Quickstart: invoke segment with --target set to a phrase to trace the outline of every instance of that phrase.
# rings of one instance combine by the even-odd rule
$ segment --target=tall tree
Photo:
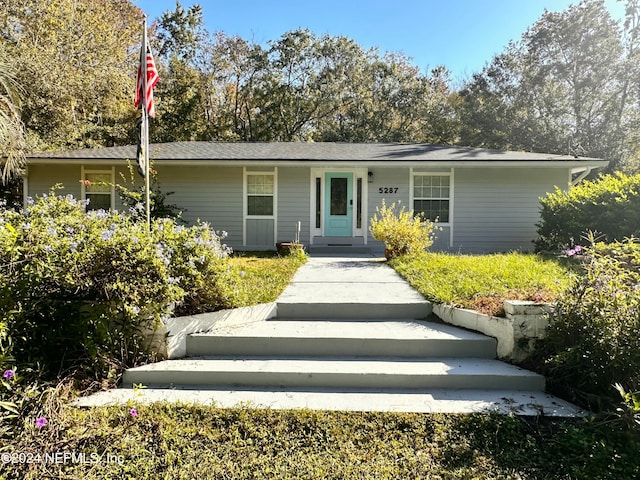
[[[158,24],[157,38],[160,75],[162,79],[156,90],[158,102],[156,125],[151,133],[152,141],[201,140],[206,126],[203,104],[203,92],[205,88],[202,71],[197,63],[197,58],[203,47],[203,43],[208,35],[204,27],[202,8],[196,4],[185,10],[180,2],[176,2],[175,10],[163,12]]]
[[[128,0],[60,0],[52,1],[30,0],[3,0],[3,13],[0,17],[0,35],[17,74],[17,78],[25,90],[22,118],[28,132],[39,141],[38,148],[72,147],[119,144],[131,142],[130,127],[133,123],[134,110],[131,105],[136,59],[136,49],[139,44],[141,11]]]
[[[511,44],[507,50],[496,57],[481,73],[474,76],[461,92],[462,104],[461,118],[462,124],[461,143],[499,148],[509,148],[600,157],[611,160],[615,169],[623,159],[624,117],[628,112],[629,95],[628,66],[620,30],[601,0],[584,0],[560,13],[546,12],[523,36],[520,42]]]
[[[260,112],[256,118],[262,129],[261,135],[273,135],[273,139],[284,141],[304,140],[311,139],[319,124],[338,111],[344,102],[348,101],[345,96],[350,76],[362,58],[362,51],[356,43],[345,37],[316,36],[308,30],[296,30],[285,33],[279,40],[270,42],[270,47],[263,58],[266,62],[264,72],[255,80],[254,99]],[[273,129],[273,134],[269,134],[269,129]]]
[[[620,102],[620,113],[618,117],[619,123],[618,127],[623,129],[625,133],[621,147],[623,154],[621,163],[623,168],[630,172],[640,172],[640,84],[638,80],[640,76],[640,0],[626,0],[623,43],[625,50],[625,69],[623,95]]]
[[[15,74],[0,52],[0,160],[1,174],[0,179],[2,184],[7,185],[9,181],[20,173],[24,165],[25,159],[26,142],[24,128],[21,121],[19,108],[20,102],[20,87],[16,81]],[[0,39],[0,46],[5,42]]]

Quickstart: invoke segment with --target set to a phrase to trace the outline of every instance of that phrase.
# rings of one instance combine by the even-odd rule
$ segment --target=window
[[[315,228],[321,228],[321,178],[316,176],[315,181]]]
[[[87,210],[108,210],[112,208],[113,202],[113,176],[111,171],[85,171],[83,181],[84,187],[85,199],[89,201]]]
[[[247,174],[247,216],[273,216],[274,212],[274,174]]]
[[[427,220],[435,221],[437,218],[439,223],[449,223],[451,188],[451,182],[449,174],[445,175],[414,175],[413,208],[416,213],[422,212]]]
[[[348,178],[331,178],[330,183],[330,215],[334,216],[347,216],[348,186]]]
[[[357,178],[357,192],[356,190],[357,201],[356,224],[356,228],[361,229],[362,227],[362,191],[363,185],[362,187],[363,179],[361,178]]]

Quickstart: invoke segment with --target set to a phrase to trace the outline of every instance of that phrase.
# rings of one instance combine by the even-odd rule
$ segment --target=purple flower
[[[129,413],[132,417],[136,417],[138,414],[137,410],[135,408],[131,408]]]
[[[570,257],[575,255],[576,254],[576,250],[575,249],[571,249],[567,251],[567,256],[569,256]]]
[[[10,369],[7,369],[3,374],[3,378],[10,380],[14,378],[14,371]]]
[[[44,417],[40,417],[36,419],[35,425],[37,428],[41,428],[45,426],[47,423],[47,419]]]
[[[578,255],[581,251],[582,253],[582,247],[580,245],[576,245],[574,248],[574,250]]]
[[[112,230],[106,230],[101,233],[101,238],[106,241],[110,240],[114,233]]]

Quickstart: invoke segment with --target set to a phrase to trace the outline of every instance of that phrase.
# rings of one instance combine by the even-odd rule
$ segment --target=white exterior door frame
[[[325,223],[326,211],[325,213],[326,191],[325,177],[327,173],[352,173],[353,177],[351,197],[354,205],[352,219],[352,237],[363,237],[365,245],[367,242],[368,220],[368,168],[326,168],[312,168],[310,174],[310,243],[313,244],[313,237],[324,237]],[[361,185],[361,204],[358,204],[358,185]],[[358,207],[361,213],[360,224],[358,227]]]

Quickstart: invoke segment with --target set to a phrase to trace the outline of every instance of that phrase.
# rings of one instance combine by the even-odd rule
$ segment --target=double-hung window
[[[89,201],[87,206],[87,210],[108,210],[114,207],[114,184],[113,173],[111,170],[99,171],[89,171],[85,170],[83,174],[83,182],[84,198]]]
[[[423,213],[425,218],[431,221],[435,221],[437,219],[439,223],[449,223],[450,219],[451,179],[450,174],[438,175],[414,175],[413,207],[414,213]]]
[[[249,173],[247,176],[247,216],[274,216],[274,211],[275,175],[271,173]]]

